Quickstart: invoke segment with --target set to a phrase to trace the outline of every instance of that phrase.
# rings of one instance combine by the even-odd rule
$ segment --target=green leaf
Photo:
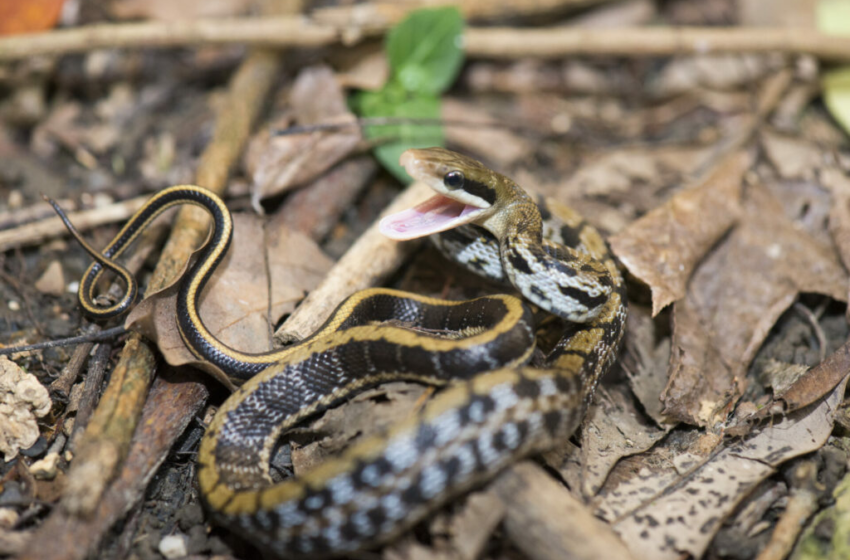
[[[850,4],[845,0],[821,0],[817,3],[816,12],[816,21],[818,30],[826,34],[835,35],[850,35]]]
[[[398,163],[402,152],[410,148],[439,146],[443,144],[443,133],[440,125],[426,126],[413,124],[365,126],[365,137],[379,142],[374,151],[375,155],[384,167],[405,184],[411,183],[412,179]],[[377,92],[362,91],[356,96],[354,102],[364,117],[399,117],[413,119],[438,119],[440,115],[440,101],[436,96],[411,95],[397,85]]]
[[[390,65],[395,78],[406,91],[434,95],[444,92],[456,78],[463,62],[462,37],[464,23],[460,13],[454,6],[436,9],[418,10],[410,14],[390,31],[387,37],[386,49]]]
[[[850,131],[850,67],[845,67],[825,73],[822,80],[823,88],[823,96],[824,102],[827,108],[832,115],[844,129],[846,132]]]
[[[844,128],[845,132],[850,132],[850,67],[845,66],[825,73],[822,79],[823,97],[826,107],[839,124]],[[817,5],[816,15],[818,30],[826,34],[850,36],[850,4],[845,0],[820,0]]]

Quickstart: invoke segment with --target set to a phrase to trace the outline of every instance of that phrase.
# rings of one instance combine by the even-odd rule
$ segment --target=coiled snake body
[[[614,360],[624,328],[626,309],[622,279],[599,234],[568,209],[535,202],[512,181],[463,156],[439,148],[406,151],[401,162],[413,177],[430,185],[439,194],[416,208],[383,219],[380,230],[399,240],[442,232],[436,243],[443,252],[477,274],[513,285],[531,302],[570,323],[541,368],[527,366],[535,342],[530,310],[518,298],[503,294],[455,303],[387,289],[364,290],[348,298],[314,335],[294,347],[261,354],[245,354],[222,344],[205,328],[197,313],[197,298],[230,243],[230,214],[218,198],[199,187],[179,186],[159,192],[128,223],[102,254],[83,243],[96,260],[81,282],[80,299],[85,309],[94,316],[117,315],[133,302],[135,284],[131,274],[112,261],[150,221],[171,205],[190,203],[209,209],[214,219],[213,238],[183,281],[178,299],[178,325],[185,341],[195,354],[217,366],[242,386],[222,405],[203,438],[198,456],[200,493],[217,522],[281,557],[308,557],[340,554],[386,541],[456,495],[490,477],[517,458],[544,450],[569,436],[580,422],[597,382]],[[368,386],[399,378],[447,386],[410,418],[383,435],[367,438],[303,475],[273,485],[269,476],[269,459],[278,437],[300,421]],[[92,301],[94,286],[104,267],[118,272],[128,284],[127,296],[112,308],[98,308]],[[384,321],[414,325],[410,328],[377,323]],[[449,338],[434,332],[454,332]]]

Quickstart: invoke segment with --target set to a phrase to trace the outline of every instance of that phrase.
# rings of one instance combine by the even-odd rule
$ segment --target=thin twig
[[[15,248],[37,243],[45,239],[67,234],[66,229],[60,218],[52,214],[49,218],[25,224],[18,227],[0,232],[0,251],[5,251],[11,248]],[[69,218],[80,232],[105,224],[126,220],[148,200],[150,196],[142,196],[98,208],[68,213]]]
[[[122,326],[112,328],[94,333],[61,339],[42,342],[29,345],[13,347],[8,347],[0,349],[0,355],[7,355],[17,353],[51,348],[77,345],[82,343],[91,342],[97,342],[115,338],[124,334],[128,331]]]
[[[513,59],[529,57],[552,58],[581,55],[639,57],[680,55],[684,54],[763,53],[809,54],[822,59],[839,62],[850,62],[850,38],[823,34],[804,28],[760,28],[655,27],[623,29],[537,28],[521,29],[469,27],[464,34],[465,49],[468,56],[503,59]],[[308,47],[358,42],[365,33],[381,33],[383,29],[363,28],[360,34],[350,34],[345,27],[326,25],[302,17],[274,17],[270,18],[236,18],[224,20],[198,20],[191,22],[154,22],[122,24],[102,24],[36,34],[18,35],[0,39],[0,60],[12,60],[47,54],[55,55],[107,48],[154,48],[236,44],[267,48]]]
[[[818,504],[819,484],[817,480],[817,467],[814,461],[806,461],[798,466],[793,475],[791,496],[785,509],[775,527],[769,542],[759,554],[755,560],[782,560],[788,556],[808,519],[817,509]]]
[[[370,117],[368,118],[359,118],[353,121],[330,123],[322,123],[294,126],[272,131],[272,136],[283,136],[305,134],[316,132],[337,132],[353,128],[361,129],[368,126],[393,126],[400,125],[471,128],[496,129],[505,129],[513,132],[539,134],[529,126],[502,122],[487,122],[450,119],[416,118],[390,117]]]

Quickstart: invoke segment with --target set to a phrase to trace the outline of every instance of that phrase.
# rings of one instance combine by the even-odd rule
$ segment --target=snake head
[[[379,229],[385,236],[398,240],[409,240],[448,230],[464,224],[483,221],[494,212],[501,185],[507,180],[477,161],[457,153],[442,148],[409,149],[401,155],[400,163],[413,178],[426,184],[436,191],[436,196],[412,208],[387,216],[381,220]]]

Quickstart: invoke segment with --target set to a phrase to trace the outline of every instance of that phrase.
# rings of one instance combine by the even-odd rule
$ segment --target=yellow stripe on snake
[[[162,211],[177,204],[194,204],[210,210],[214,223],[212,238],[179,287],[177,324],[184,339],[195,355],[214,364],[242,386],[222,405],[203,438],[198,456],[200,492],[215,521],[280,557],[314,557],[346,553],[385,542],[453,497],[488,479],[519,458],[545,450],[573,434],[585,411],[600,377],[613,363],[623,332],[627,312],[622,279],[600,235],[569,208],[532,199],[511,180],[466,157],[439,148],[406,151],[400,160],[411,176],[430,185],[437,195],[420,206],[383,219],[380,231],[400,241],[430,234],[442,252],[479,275],[514,286],[527,300],[565,321],[561,338],[539,367],[527,365],[533,352],[535,335],[530,309],[518,298],[504,294],[455,303],[387,289],[364,290],[349,297],[317,332],[294,347],[258,354],[245,354],[222,344],[206,329],[197,312],[197,300],[211,274],[228,248],[232,229],[230,214],[219,198],[200,187],[178,186],[158,192],[125,226],[101,254],[81,241],[95,260],[80,284],[80,299],[86,311],[95,316],[119,315],[134,301],[136,286],[132,275],[112,260]],[[269,459],[280,436],[305,419],[367,387],[393,380],[410,380],[445,387],[419,411],[387,433],[365,439],[311,471],[279,483],[270,482]],[[105,268],[120,274],[128,284],[127,297],[112,307],[100,308],[92,301],[95,283]]]

